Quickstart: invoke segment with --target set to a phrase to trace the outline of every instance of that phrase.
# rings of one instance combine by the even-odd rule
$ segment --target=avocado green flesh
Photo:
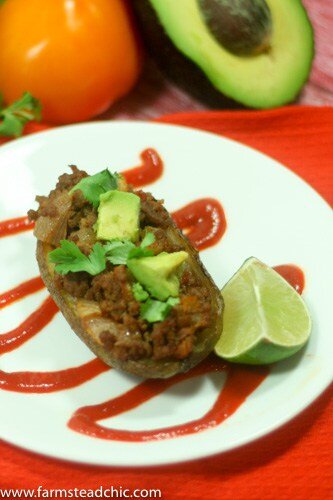
[[[181,251],[179,252],[169,253],[163,252],[158,255],[150,257],[145,257],[137,259],[134,258],[129,260],[127,265],[130,270],[139,283],[145,287],[153,297],[163,301],[170,297],[177,297],[179,294],[179,280],[177,274],[177,272],[182,263],[187,259],[188,255],[185,251]]]
[[[197,0],[149,0],[155,10],[160,22],[170,38],[179,50],[201,68],[213,85],[222,93],[250,107],[263,108],[269,108],[287,103],[295,99],[306,80],[310,70],[314,52],[313,31],[305,10],[300,0],[266,0],[271,12],[273,29],[270,44],[270,49],[266,52],[252,56],[238,56],[231,53],[218,43],[205,23]]]
[[[100,195],[100,202],[98,210],[98,217],[96,225],[97,238],[101,240],[124,239],[128,239],[135,242],[138,239],[139,227],[140,198],[134,194],[122,191],[112,190]]]

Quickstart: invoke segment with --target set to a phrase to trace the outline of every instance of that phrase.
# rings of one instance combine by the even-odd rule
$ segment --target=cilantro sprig
[[[106,169],[98,173],[84,178],[80,180],[78,184],[73,187],[70,192],[71,193],[77,190],[81,190],[85,198],[96,208],[98,207],[99,203],[99,199],[100,195],[108,191],[117,189],[120,175],[116,173],[112,174],[108,169]]]
[[[169,297],[167,301],[163,301],[152,299],[147,291],[143,288],[141,284],[137,282],[132,285],[132,292],[135,299],[139,302],[141,302],[140,313],[140,317],[151,323],[159,322],[164,320],[169,314],[172,308],[180,302],[180,298]]]
[[[84,255],[79,248],[73,241],[65,240],[61,240],[60,247],[50,252],[49,257],[50,262],[56,264],[55,269],[59,274],[66,274],[69,272],[76,272],[85,271],[92,275],[96,275],[105,270],[107,259],[114,265],[126,265],[129,258],[137,257],[152,256],[154,252],[146,247],[150,246],[155,240],[154,233],[147,233],[138,248],[131,241],[127,240],[123,241],[117,240],[110,241],[105,245],[98,243],[94,245],[92,251],[89,256]]]
[[[111,262],[114,265],[119,265],[123,264],[126,265],[129,259],[134,258],[138,258],[145,257],[153,255],[153,251],[148,248],[155,241],[155,237],[153,233],[146,233],[146,234],[141,243],[140,246],[137,246],[129,240],[118,240],[116,239],[109,242],[104,246],[107,260]]]
[[[172,308],[180,302],[179,298],[168,297],[170,298],[165,302],[149,298],[147,301],[141,304],[140,313],[141,318],[144,319],[150,323],[153,323],[163,321],[169,314]]]
[[[2,105],[2,99],[0,95],[0,121],[0,135],[5,136],[12,136],[17,137],[22,135],[24,127],[26,123],[33,120],[40,121],[41,117],[41,103],[28,92],[25,92],[20,99],[16,101],[7,107],[3,108]]]
[[[132,285],[132,292],[134,297],[138,302],[142,302],[146,301],[149,297],[149,293],[145,290],[139,282],[137,282]]]
[[[54,263],[56,272],[60,274],[67,274],[70,272],[76,272],[85,271],[94,276],[104,271],[106,266],[105,255],[105,251],[103,247],[100,243],[96,243],[93,247],[92,251],[89,256],[84,255],[74,242],[66,240],[62,240],[60,243],[60,247],[50,252],[49,257],[50,262]]]

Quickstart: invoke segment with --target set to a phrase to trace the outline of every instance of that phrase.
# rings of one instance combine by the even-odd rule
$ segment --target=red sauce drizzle
[[[78,386],[88,381],[106,371],[112,369],[100,360],[96,358],[80,366],[58,371],[50,372],[14,372],[8,373],[0,370],[0,389],[11,391],[26,393],[47,393],[64,390]]]
[[[22,232],[30,230],[34,227],[34,222],[29,220],[27,216],[23,217],[20,217],[7,220],[0,222],[0,238],[3,237],[8,236]]]
[[[279,273],[299,294],[302,294],[305,286],[305,277],[303,271],[298,266],[291,264],[286,265],[279,265],[274,267],[275,271]]]
[[[224,211],[221,205],[217,200],[210,198],[204,198],[195,201],[178,210],[172,214],[174,220],[179,228],[184,231],[191,242],[198,250],[202,250],[216,244],[222,237],[225,232],[227,225]]]
[[[0,389],[11,391],[29,393],[46,393],[58,391],[78,386],[87,381],[110,369],[110,368],[97,358],[80,366],[63,370],[51,372],[14,372],[8,373],[0,370]],[[0,335],[0,354],[12,351],[34,336],[46,326],[52,319],[58,310],[56,305],[50,296],[42,304],[39,308],[35,311],[20,325],[10,332]],[[44,288],[44,284],[40,277],[36,277],[31,279],[8,291],[0,295],[0,308],[4,307]]]
[[[51,320],[58,311],[58,308],[51,297],[48,297],[37,310],[36,310],[16,328],[6,333],[0,335],[0,355],[11,351],[17,348],[30,339],[44,328]]]
[[[268,374],[268,368],[253,368],[224,364],[218,358],[212,358],[197,366],[185,374],[177,375],[171,379],[161,380],[147,380],[120,396],[98,405],[89,406],[78,409],[69,421],[68,426],[74,431],[101,439],[137,442],[168,439],[199,432],[217,426],[235,412],[244,401],[261,383]],[[113,417],[133,409],[165,391],[179,382],[209,373],[227,371],[227,379],[213,406],[202,418],[179,425],[171,427],[142,431],[123,430],[108,428],[95,423],[99,420]]]
[[[140,156],[142,163],[142,165],[133,168],[122,172],[122,174],[125,178],[127,182],[135,187],[139,187],[150,184],[158,180],[162,176],[164,167],[163,162],[158,153],[152,148],[148,148],[142,152]]]
[[[45,286],[41,278],[39,276],[22,283],[16,287],[0,295],[0,309],[5,307],[10,304],[18,300],[36,292],[40,290]]]

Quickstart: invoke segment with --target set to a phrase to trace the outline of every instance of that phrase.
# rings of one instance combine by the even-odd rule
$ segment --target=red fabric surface
[[[328,389],[313,405],[286,426],[256,442],[234,451],[191,463],[154,468],[106,468],[82,466],[49,459],[20,450],[5,443],[0,443],[0,488],[35,488],[42,484],[46,488],[89,488],[119,486],[126,488],[161,488],[164,499],[277,499],[332,499],[333,483],[332,443],[333,425],[332,389]],[[332,182],[333,138],[333,108],[298,107],[269,111],[205,112],[165,116],[161,121],[199,128],[227,136],[254,147],[281,161],[305,179],[329,202],[333,202]]]

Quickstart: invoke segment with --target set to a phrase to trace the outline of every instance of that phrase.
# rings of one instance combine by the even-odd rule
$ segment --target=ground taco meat
[[[112,266],[109,262],[105,271],[96,276],[92,276],[85,272],[71,273],[65,275],[55,274],[55,281],[58,287],[76,297],[98,302],[104,316],[111,319],[117,326],[113,331],[102,331],[100,338],[105,347],[111,350],[113,357],[123,360],[137,360],[147,358],[158,360],[186,359],[192,351],[196,336],[210,324],[211,305],[208,290],[200,284],[189,268],[185,270],[181,278],[180,295],[180,303],[173,308],[169,315],[164,321],[151,324],[140,318],[140,303],[135,300],[131,288],[134,280],[125,265]],[[65,214],[61,213],[61,217],[65,217],[65,238],[75,242],[84,254],[89,255],[96,240],[96,236],[93,227],[97,218],[97,211],[83,196],[82,192],[78,190],[71,195],[70,205]],[[150,248],[157,254],[163,251],[172,252],[180,250],[179,246],[172,243],[166,236],[165,229],[168,223],[168,216],[163,207],[162,202],[155,200],[151,194],[140,191],[134,191],[141,199],[140,226],[141,236],[148,230],[155,233],[155,241]],[[64,174],[60,177],[55,189],[46,197],[37,197],[40,206],[37,211],[29,210],[30,219],[36,221],[36,227],[41,219],[49,221],[51,226],[59,215],[59,197],[67,194],[87,174],[72,166],[72,174]]]

